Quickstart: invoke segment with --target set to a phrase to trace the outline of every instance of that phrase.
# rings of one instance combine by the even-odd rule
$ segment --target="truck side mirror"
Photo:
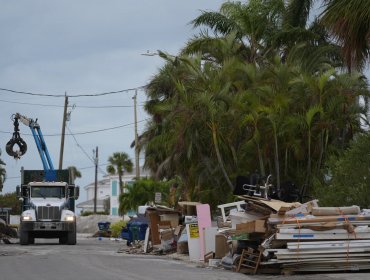
[[[17,198],[28,198],[29,196],[30,190],[27,186],[23,185],[21,187],[19,186],[16,187],[16,194]]]
[[[70,198],[74,198],[76,201],[79,197],[79,188],[78,186],[70,185],[68,188],[68,197]]]
[[[75,189],[75,195],[74,196],[76,201],[79,197],[80,191],[80,190],[79,186],[76,186]]]
[[[19,199],[21,196],[21,191],[20,186],[17,186],[16,189],[16,197]]]

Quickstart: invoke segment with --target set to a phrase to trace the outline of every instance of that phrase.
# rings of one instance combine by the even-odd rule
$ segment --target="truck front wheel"
[[[74,222],[74,224],[70,227],[68,232],[67,233],[67,242],[65,242],[69,245],[76,245],[77,241],[77,237],[76,222]]]
[[[21,230],[19,234],[20,242],[21,245],[28,245],[29,243],[29,233],[26,231]]]
[[[67,234],[65,234],[59,238],[59,244],[63,245],[66,244],[67,244]]]
[[[67,244],[70,245],[76,245],[77,241],[76,230],[72,231],[71,231],[67,233]]]

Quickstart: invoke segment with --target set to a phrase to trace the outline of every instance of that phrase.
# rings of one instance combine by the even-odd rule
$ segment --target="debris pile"
[[[9,244],[11,243],[10,239],[15,238],[17,238],[17,233],[16,229],[13,228],[7,225],[6,224],[1,218],[0,221],[0,240],[4,242],[5,244]]]
[[[344,207],[319,207],[317,199],[303,204],[296,202],[291,203],[260,197],[245,195],[238,196],[239,201],[218,206],[219,215],[215,220],[211,219],[210,205],[196,202],[181,202],[179,211],[159,206],[147,208],[145,212],[147,228],[140,230],[136,237],[128,236],[123,238],[132,240],[131,248],[126,253],[133,253],[170,254],[175,253],[187,256],[190,261],[203,262],[212,267],[218,267],[243,273],[258,274],[290,274],[306,272],[345,271],[357,271],[370,270],[370,210],[361,210],[358,206]]]
[[[132,218],[122,230],[121,237],[127,240],[127,244],[130,248],[123,248],[119,250],[119,252],[136,253],[140,252],[142,253],[163,254],[173,252],[175,252],[177,247],[177,240],[178,240],[181,227],[180,222],[181,214],[180,212],[168,207],[157,205],[158,206],[145,207],[144,213],[139,213],[137,218]]]

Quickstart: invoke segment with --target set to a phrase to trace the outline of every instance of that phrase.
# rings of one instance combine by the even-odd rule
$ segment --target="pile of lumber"
[[[301,213],[297,213],[295,209],[288,211],[283,215],[276,214],[272,214],[268,220],[269,226],[274,229],[274,236],[263,245],[266,249],[264,253],[266,258],[262,265],[269,266],[279,266],[285,273],[304,272],[343,271],[351,271],[366,270],[370,269],[370,215],[361,212],[358,206],[353,206],[349,207],[314,207]]]

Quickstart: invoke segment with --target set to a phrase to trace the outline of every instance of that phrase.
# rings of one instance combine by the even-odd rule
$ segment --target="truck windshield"
[[[61,198],[65,197],[65,188],[61,186],[56,187],[54,186],[33,186],[31,189],[31,197],[39,197],[46,198],[48,197]]]

